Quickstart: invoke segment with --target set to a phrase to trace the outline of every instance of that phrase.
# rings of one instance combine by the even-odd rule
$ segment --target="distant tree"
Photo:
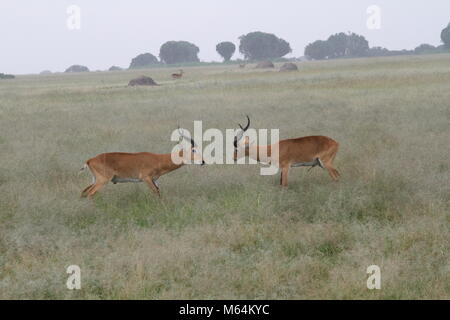
[[[293,51],[292,50],[289,43],[283,39],[279,38],[273,34],[260,32],[253,32],[243,35],[239,37],[240,41],[239,50],[244,56],[247,59],[254,60],[258,60],[279,58]]]
[[[441,35],[441,39],[447,49],[450,49],[450,22],[447,27],[442,30]]]
[[[331,53],[331,48],[328,41],[318,40],[314,42],[307,45],[304,52],[305,56],[309,58],[310,59],[320,60],[325,59],[329,57]]]
[[[350,33],[346,34],[342,32],[331,36],[327,40],[330,46],[331,53],[331,57],[337,58],[347,56],[354,56],[358,57],[367,55],[367,51],[369,50],[369,45],[367,40],[362,36],[358,35],[354,33]]]
[[[346,34],[342,32],[330,36],[327,41],[330,49],[330,58],[335,58],[342,57],[346,55],[347,43],[348,39],[347,34]]]
[[[86,66],[78,65],[73,65],[71,66],[65,70],[66,73],[75,72],[89,72],[89,70]]]
[[[161,46],[159,56],[162,62],[169,64],[178,63],[195,62],[199,62],[198,54],[200,50],[197,46],[189,42],[185,41],[168,41]]]
[[[110,71],[119,71],[123,70],[122,68],[114,65],[112,66],[107,70]]]
[[[432,45],[428,44],[422,44],[420,45],[414,49],[414,53],[416,54],[420,54],[433,53],[435,50],[436,52],[436,47]]]
[[[158,58],[153,55],[150,53],[142,53],[144,54],[140,54],[134,58],[132,60],[130,64],[129,69],[143,68],[151,66],[159,63]]]
[[[355,34],[356,33],[350,33],[347,35],[346,50],[345,55],[348,56],[361,57],[366,56],[369,49],[369,44],[367,40],[363,36]]]
[[[347,34],[342,32],[330,36],[326,41],[318,40],[308,45],[305,49],[305,55],[311,58],[318,59],[348,57],[356,57],[367,56],[369,53],[369,45],[367,40],[362,36],[352,33]]]
[[[14,79],[15,77],[14,75],[10,74],[8,74],[0,73],[0,79]]]
[[[231,42],[222,42],[216,45],[216,51],[223,57],[224,61],[229,61],[234,53],[236,49],[236,46]]]

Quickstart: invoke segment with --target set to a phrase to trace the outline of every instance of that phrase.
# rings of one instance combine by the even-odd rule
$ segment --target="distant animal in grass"
[[[243,64],[239,64],[239,68],[242,68],[240,69],[245,68],[246,64],[245,63]]]
[[[180,68],[179,73],[172,73],[172,75],[171,75],[173,79],[178,79],[182,78],[183,74],[184,74],[183,69],[182,71]]]

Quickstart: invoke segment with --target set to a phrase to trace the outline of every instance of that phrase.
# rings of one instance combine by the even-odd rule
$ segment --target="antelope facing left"
[[[247,115],[248,122],[245,128],[239,124],[240,129],[235,136],[234,141],[234,160],[238,160],[238,155],[254,157],[255,155],[257,161],[271,164],[281,169],[280,186],[288,186],[288,172],[291,167],[309,166],[312,167],[318,166],[327,170],[330,176],[334,180],[338,180],[340,174],[333,166],[333,162],[339,147],[338,142],[326,136],[309,136],[291,139],[281,140],[275,145],[255,145],[250,142],[248,135],[243,139],[244,132],[248,130],[251,122]],[[278,159],[272,159],[272,151],[276,146],[278,149]],[[245,152],[238,152],[240,150]]]
[[[93,183],[84,189],[81,194],[82,197],[91,197],[109,181],[114,183],[137,182],[146,182],[149,188],[160,197],[160,189],[157,181],[160,176],[175,170],[187,163],[191,163],[204,165],[205,163],[193,139],[184,135],[180,128],[179,130],[180,136],[190,142],[190,148],[185,148],[174,154],[170,153],[166,154],[158,154],[146,152],[134,153],[123,153],[119,152],[105,153],[100,154],[86,161],[83,167],[80,171],[88,167],[93,175]],[[174,163],[172,159],[177,159],[181,159],[180,163]]]

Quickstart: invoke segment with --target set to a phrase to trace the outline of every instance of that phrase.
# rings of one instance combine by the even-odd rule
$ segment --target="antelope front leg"
[[[100,189],[108,182],[108,179],[103,177],[95,179],[97,181],[91,188],[87,189],[86,190],[87,196],[88,198],[92,198],[97,192]]]

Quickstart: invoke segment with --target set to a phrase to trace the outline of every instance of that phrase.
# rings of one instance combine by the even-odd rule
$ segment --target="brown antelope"
[[[137,182],[146,182],[151,190],[160,196],[159,187],[156,180],[163,175],[179,168],[183,165],[189,162],[204,165],[205,163],[193,139],[185,136],[179,128],[180,136],[190,142],[190,148],[180,150],[177,154],[158,154],[146,152],[134,153],[123,153],[119,152],[105,153],[100,154],[86,161],[83,167],[80,171],[88,167],[93,175],[93,183],[84,189],[81,194],[82,197],[91,197],[109,181],[114,183]],[[181,160],[179,164],[172,161],[177,158]]]
[[[311,168],[317,166],[327,170],[332,179],[336,181],[340,175],[338,171],[334,168],[332,164],[338,150],[339,144],[334,140],[325,136],[309,136],[291,139],[281,140],[276,144],[263,146],[251,144],[248,136],[242,139],[244,132],[250,127],[250,118],[247,116],[248,123],[244,129],[239,123],[240,129],[235,136],[234,141],[234,160],[238,160],[238,149],[244,148],[242,155],[251,157],[256,155],[256,160],[274,165],[281,169],[280,186],[288,186],[288,172],[291,167],[310,166]],[[278,146],[278,159],[271,159],[271,151]]]
[[[171,75],[173,79],[177,79],[181,78],[184,72],[183,73],[183,69],[182,71],[180,68],[179,73],[172,73],[172,75]]]
[[[239,68],[242,68],[240,69],[245,68],[246,64],[245,63],[243,64],[239,64]]]

